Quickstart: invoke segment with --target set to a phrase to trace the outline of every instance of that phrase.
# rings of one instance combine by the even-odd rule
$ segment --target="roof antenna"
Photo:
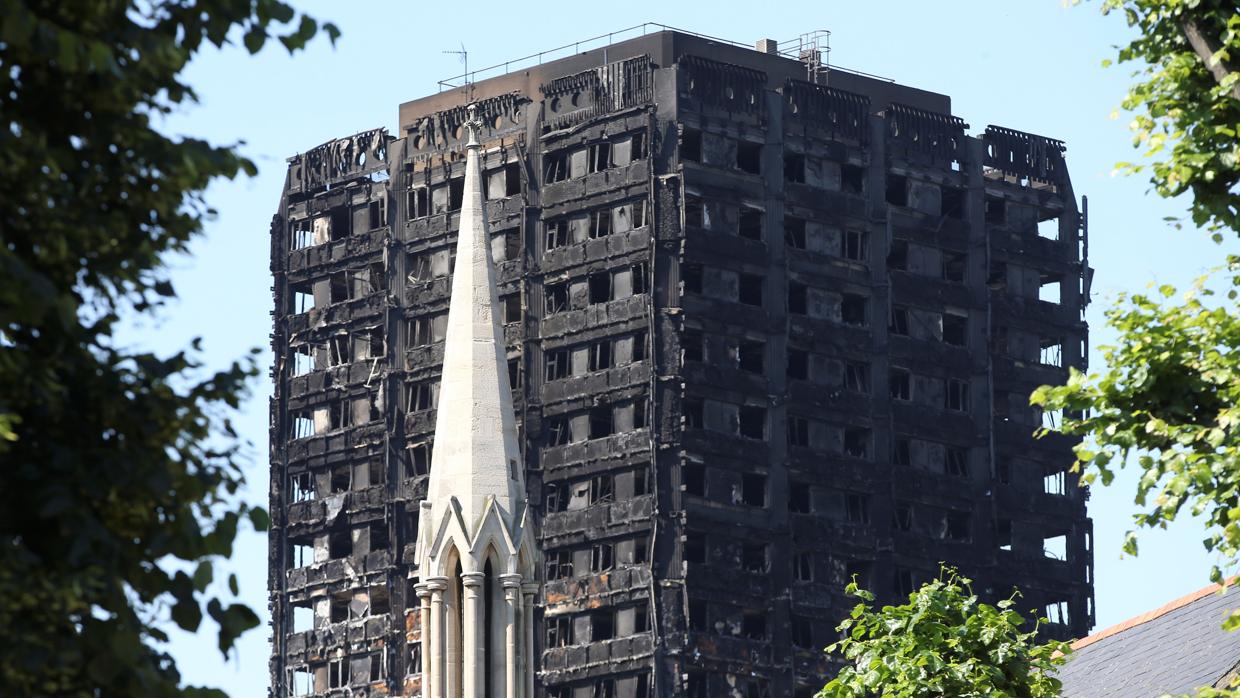
[[[464,66],[465,89],[467,93],[468,101],[472,101],[472,95],[473,87],[468,68],[468,54],[463,42],[462,42],[459,50],[445,50],[441,53],[458,55],[460,61]]]

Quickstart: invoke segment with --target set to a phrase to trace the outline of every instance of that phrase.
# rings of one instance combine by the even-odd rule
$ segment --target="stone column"
[[[444,698],[444,667],[443,663],[444,637],[444,592],[447,587],[447,577],[432,577],[425,582],[431,593],[430,652],[429,663],[424,662],[429,670],[425,672],[429,678],[428,685],[428,694],[430,698]]]
[[[484,695],[484,671],[485,654],[484,650],[485,634],[481,625],[485,622],[485,614],[481,597],[485,576],[482,572],[462,573],[463,596],[462,621],[462,662],[463,666],[462,695],[467,698]]]
[[[525,687],[524,698],[534,698],[534,680],[536,669],[536,649],[534,639],[534,601],[539,586],[535,583],[524,583],[522,589],[524,602],[522,611],[524,631],[523,653],[525,658],[524,667],[524,681]]]
[[[505,574],[500,576],[504,591],[505,601],[504,613],[505,631],[505,675],[506,681],[505,698],[519,698],[519,692],[522,681],[519,671],[518,647],[520,632],[517,626],[517,610],[520,603],[520,594],[521,576],[517,574]]]
[[[420,583],[415,586],[415,591],[419,600],[421,672],[421,690],[423,694],[429,696],[429,682],[431,617],[431,589],[424,583]]]

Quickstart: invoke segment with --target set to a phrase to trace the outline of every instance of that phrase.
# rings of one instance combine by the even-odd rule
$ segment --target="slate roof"
[[[1104,697],[1143,698],[1190,693],[1203,686],[1213,686],[1240,665],[1240,632],[1224,632],[1221,625],[1229,611],[1240,606],[1240,592],[1233,588],[1224,594],[1218,594],[1219,586],[1213,585],[1172,602],[1160,608],[1079,640],[1073,644],[1074,654],[1060,673],[1065,698],[1100,698]]]

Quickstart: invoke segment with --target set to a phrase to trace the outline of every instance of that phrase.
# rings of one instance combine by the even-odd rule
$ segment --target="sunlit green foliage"
[[[194,92],[179,75],[202,48],[240,42],[252,54],[271,36],[293,52],[320,31],[316,21],[275,0],[0,0],[0,329],[0,629],[0,693],[6,696],[111,697],[223,696],[217,691],[181,687],[176,664],[161,645],[169,623],[194,632],[206,614],[217,624],[219,649],[228,651],[238,634],[259,624],[253,610],[212,594],[213,559],[229,556],[240,524],[266,529],[267,514],[237,502],[235,495],[242,482],[237,437],[228,419],[256,371],[252,356],[214,374],[198,367],[199,346],[163,357],[125,347],[113,336],[122,317],[151,314],[175,294],[164,265],[169,256],[185,252],[211,212],[202,195],[211,180],[256,170],[236,149],[163,134],[156,127],[163,115],[195,102]],[[321,26],[334,39],[334,26]]]

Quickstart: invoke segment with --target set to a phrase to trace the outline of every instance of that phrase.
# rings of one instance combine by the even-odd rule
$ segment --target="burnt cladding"
[[[274,295],[270,581],[273,640],[271,695],[421,695],[420,618],[414,550],[419,502],[425,497],[464,168],[464,106],[473,100],[484,119],[483,168],[515,406],[542,560],[535,635],[538,697],[810,696],[835,670],[820,651],[851,604],[842,587],[853,576],[884,600],[893,602],[936,574],[940,559],[959,566],[989,601],[1022,591],[1022,604],[1048,616],[1050,637],[1083,636],[1093,624],[1090,528],[1068,438],[1031,434],[1059,417],[1028,406],[1029,391],[1086,365],[1084,227],[1058,141],[993,125],[971,136],[944,96],[885,81],[667,30],[482,82],[401,105],[398,137],[378,129],[335,141],[293,158],[272,232]]]

